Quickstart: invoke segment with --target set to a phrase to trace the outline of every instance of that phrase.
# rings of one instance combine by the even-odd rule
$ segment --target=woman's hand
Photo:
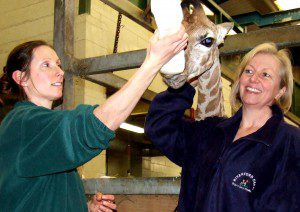
[[[101,193],[96,193],[88,203],[88,211],[91,212],[113,212],[117,207],[115,203],[114,204],[115,197],[112,195],[105,195]]]
[[[179,31],[175,34],[168,36],[164,37],[163,39],[159,39],[159,32],[157,31],[156,30],[154,34],[150,40],[150,43],[147,52],[146,58],[144,63],[147,63],[155,69],[153,70],[158,70],[174,56],[182,50],[187,46],[188,36],[185,31],[185,29],[182,25]]]

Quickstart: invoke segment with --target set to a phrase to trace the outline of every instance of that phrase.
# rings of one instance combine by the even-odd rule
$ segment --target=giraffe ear
[[[191,15],[186,7],[184,8],[183,9],[183,22],[182,23],[186,29],[187,29],[187,28],[189,24],[189,19]]]
[[[233,28],[234,24],[231,22],[227,22],[219,24],[217,26],[217,33],[218,31],[217,40],[217,45],[218,45],[224,42],[224,39],[227,33]]]

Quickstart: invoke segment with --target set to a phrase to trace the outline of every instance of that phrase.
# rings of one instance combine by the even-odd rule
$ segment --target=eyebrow
[[[207,37],[208,33],[204,33],[206,34],[200,36],[200,37],[197,38],[198,41],[202,41],[203,39]]]
[[[247,64],[244,68],[243,70],[245,70],[245,68],[249,66],[256,71],[255,67],[251,66],[253,65]],[[271,68],[266,68],[262,69],[262,71],[270,70],[274,70]]]
[[[254,69],[254,67],[252,65],[248,64],[244,67],[244,69],[249,66]]]
[[[44,58],[41,60],[52,60],[52,58]],[[58,59],[55,61],[61,63],[61,61],[62,60]]]

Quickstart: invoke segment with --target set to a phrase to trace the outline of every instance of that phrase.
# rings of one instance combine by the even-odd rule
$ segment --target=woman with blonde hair
[[[292,65],[291,64],[289,51],[286,49],[278,50],[277,46],[273,43],[263,43],[255,48],[244,57],[241,63],[238,68],[237,72],[239,79],[242,74],[244,69],[251,59],[256,55],[260,53],[268,54],[272,55],[280,62],[281,66],[279,70],[279,74],[282,81],[281,86],[285,85],[287,91],[280,99],[280,100],[276,102],[285,113],[290,109],[292,103],[293,83]],[[236,110],[241,106],[241,100],[239,96],[239,80],[236,80],[232,87],[230,99],[230,103],[232,107]]]
[[[193,121],[184,119],[184,111],[192,106],[195,89],[190,84],[186,84],[178,90],[170,89],[156,96],[151,105],[146,121],[146,133],[155,145],[159,149],[172,161],[182,167],[182,175],[178,211],[299,211],[299,181],[300,129],[283,122],[283,113],[291,107],[293,84],[292,67],[287,50],[278,50],[274,43],[264,43],[251,50],[243,59],[240,65],[237,79],[232,88],[231,100],[232,106],[238,110],[231,118],[217,117],[210,117],[202,121]]]

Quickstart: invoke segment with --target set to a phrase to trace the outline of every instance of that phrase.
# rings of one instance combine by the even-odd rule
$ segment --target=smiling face
[[[278,99],[284,94],[286,87],[280,88],[280,83],[281,79],[279,74],[280,68],[280,63],[275,57],[270,54],[258,53],[253,57],[245,67],[240,77],[239,82],[240,85],[239,88],[240,97],[242,101],[244,107],[248,107],[260,109],[268,108],[273,104],[275,99],[279,100]]]
[[[53,49],[48,46],[40,46],[33,50],[33,55],[32,60],[30,64],[30,74],[27,80],[22,83],[25,92],[29,100],[38,105],[42,106],[51,107],[54,100],[56,100],[62,97],[63,85],[63,77],[64,73],[61,68],[61,63],[56,53]]]

